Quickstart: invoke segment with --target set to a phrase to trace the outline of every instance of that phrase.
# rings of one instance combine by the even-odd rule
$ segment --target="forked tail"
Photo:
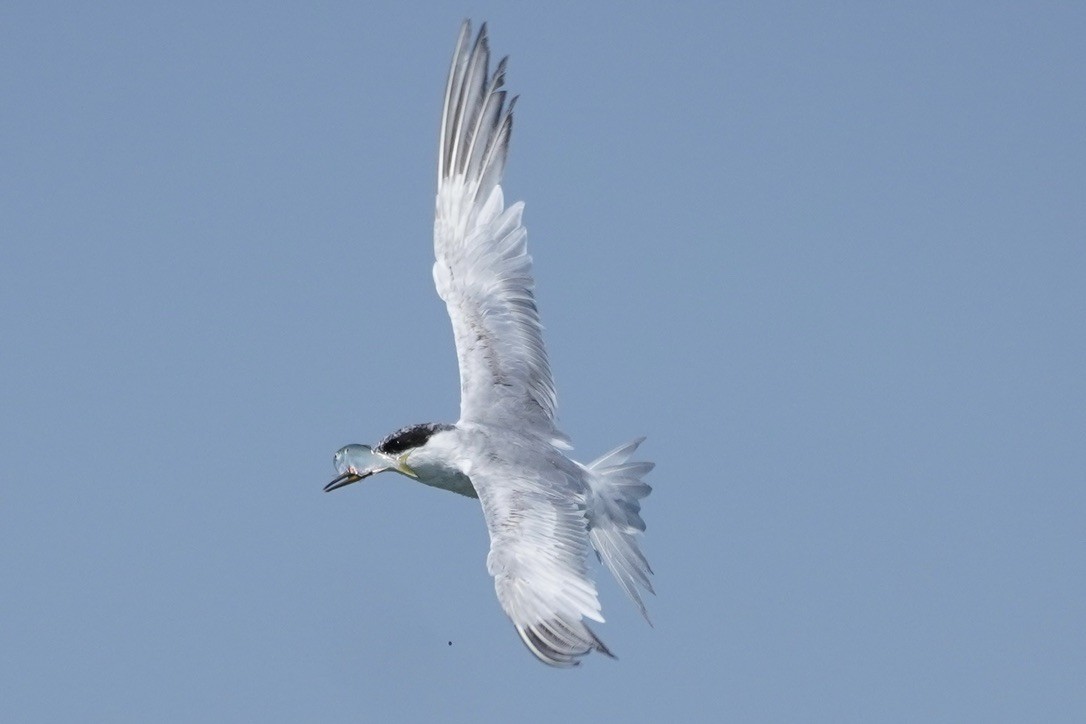
[[[593,498],[589,510],[589,537],[598,557],[606,566],[630,598],[636,603],[645,619],[651,624],[638,587],[654,593],[649,577],[652,573],[651,567],[639,548],[636,537],[645,531],[645,524],[640,515],[640,500],[651,492],[651,487],[640,479],[654,468],[651,462],[629,462],[630,457],[645,438],[642,437],[618,447],[587,465]]]

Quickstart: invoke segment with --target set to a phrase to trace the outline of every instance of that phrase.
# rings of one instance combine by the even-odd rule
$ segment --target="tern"
[[[545,664],[568,668],[593,651],[614,657],[585,621],[603,622],[597,590],[586,565],[592,549],[648,620],[639,588],[653,593],[650,567],[637,542],[646,525],[640,515],[640,502],[652,489],[642,479],[654,464],[630,460],[643,438],[624,444],[586,465],[569,458],[570,440],[556,427],[556,391],[542,337],[520,201],[506,207],[501,182],[508,152],[515,101],[504,88],[506,58],[491,73],[486,23],[473,41],[470,21],[461,26],[446,85],[439,142],[433,278],[452,322],[459,367],[461,394],[460,419],[454,424],[427,423],[401,428],[375,445],[347,445],[334,454],[337,477],[324,488],[329,492],[384,471],[393,471],[426,484],[480,500],[490,539],[487,569],[493,578],[499,603],[528,649]]]

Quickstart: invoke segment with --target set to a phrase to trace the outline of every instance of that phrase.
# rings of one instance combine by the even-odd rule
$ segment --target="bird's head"
[[[335,452],[334,463],[338,476],[324,488],[326,493],[378,473],[391,470],[416,479],[418,475],[407,463],[408,456],[414,451],[424,446],[435,433],[453,427],[448,425],[428,423],[406,427],[393,433],[373,447],[359,444],[348,445]]]

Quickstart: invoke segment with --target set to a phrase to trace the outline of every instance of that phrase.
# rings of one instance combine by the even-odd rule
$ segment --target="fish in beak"
[[[338,476],[324,487],[324,492],[329,492],[361,480],[372,475],[389,470],[393,470],[410,477],[417,478],[417,474],[406,465],[406,455],[395,457],[373,450],[369,445],[353,444],[342,448],[334,455],[334,463]]]

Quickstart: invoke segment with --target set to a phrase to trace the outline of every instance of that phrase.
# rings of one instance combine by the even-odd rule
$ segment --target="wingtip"
[[[595,650],[614,660],[619,659],[599,638],[591,628],[584,626],[592,638]]]
[[[543,663],[556,668],[572,668],[580,665],[581,658],[595,651],[617,660],[617,656],[607,647],[591,629],[582,622],[578,626],[581,631],[575,631],[560,620],[535,626],[514,625],[522,641],[532,654]]]

